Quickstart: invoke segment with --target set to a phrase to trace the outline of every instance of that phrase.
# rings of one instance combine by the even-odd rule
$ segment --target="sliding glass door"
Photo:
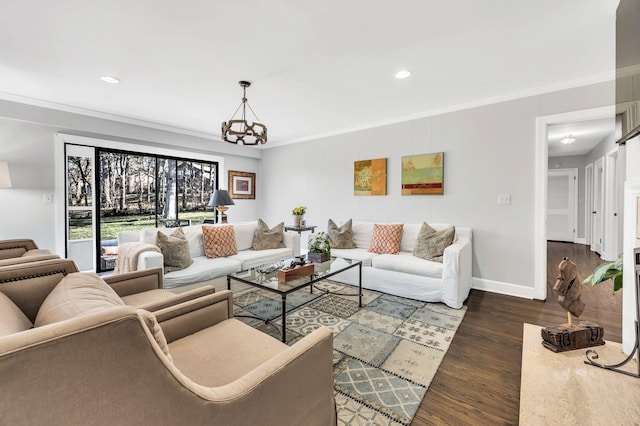
[[[118,232],[157,227],[169,227],[202,224],[205,219],[212,219],[215,215],[207,205],[213,190],[217,188],[218,163],[96,147],[66,144],[67,184],[67,255],[75,261],[82,270],[108,271],[114,268],[118,250]]]

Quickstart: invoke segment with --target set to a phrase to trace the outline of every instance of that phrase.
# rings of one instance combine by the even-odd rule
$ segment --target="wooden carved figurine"
[[[585,305],[580,298],[582,293],[582,287],[581,282],[578,278],[577,267],[568,257],[564,257],[558,267],[558,276],[554,285],[553,290],[558,292],[558,302],[567,312],[568,322],[569,326],[573,326],[572,315],[579,317],[584,310]]]
[[[544,347],[556,352],[560,352],[605,344],[603,339],[604,331],[600,325],[586,321],[580,321],[577,325],[573,324],[572,316],[579,317],[583,312],[586,304],[581,300],[582,288],[582,283],[578,276],[576,264],[565,256],[558,266],[558,276],[552,290],[558,291],[558,302],[567,312],[568,323],[542,329],[541,333]]]

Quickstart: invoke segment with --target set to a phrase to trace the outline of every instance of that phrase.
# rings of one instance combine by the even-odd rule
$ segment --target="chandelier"
[[[265,125],[261,123],[255,113],[247,102],[246,93],[246,88],[252,84],[246,80],[238,82],[243,89],[243,97],[241,103],[234,113],[230,120],[222,123],[222,140],[236,144],[240,142],[245,145],[255,145],[267,143],[267,129]],[[256,119],[251,123],[246,120],[246,111],[247,107]],[[240,119],[235,119],[236,115],[241,108],[242,110]]]

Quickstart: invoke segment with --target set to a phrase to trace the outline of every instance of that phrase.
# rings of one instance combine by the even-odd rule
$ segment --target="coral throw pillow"
[[[368,251],[371,252],[381,254],[398,254],[402,235],[403,224],[390,224],[386,225],[374,224],[373,234]]]
[[[228,256],[237,254],[238,253],[234,230],[232,225],[224,225],[220,226],[202,226],[205,252],[206,258],[215,258]]]

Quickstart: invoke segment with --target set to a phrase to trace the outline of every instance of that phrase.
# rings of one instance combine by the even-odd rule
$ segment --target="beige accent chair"
[[[49,250],[43,249],[39,249],[34,240],[30,239],[13,239],[9,240],[0,240],[0,267],[15,264],[26,263],[43,260],[60,258]]]
[[[333,395],[332,350],[333,335],[329,329],[322,327],[302,339],[291,347],[233,318],[232,292],[222,291],[163,308],[150,315],[147,311],[128,306],[111,307],[100,312],[82,315],[0,337],[0,423],[15,425],[45,424],[50,425],[139,425],[144,424],[167,425],[336,425],[336,416]],[[62,277],[75,272],[73,262],[45,261],[36,264],[0,268],[0,291],[33,323],[43,302]],[[126,286],[125,279],[112,284],[114,290]]]
[[[62,259],[56,258],[32,262],[0,265],[0,291],[4,292],[11,298],[16,298],[24,304],[39,307],[49,293],[67,274],[80,272],[74,261],[69,259]],[[163,288],[163,278],[162,269],[155,268],[114,276],[104,277],[104,281],[109,284],[126,305],[150,311],[154,311],[215,292],[215,288],[208,285],[179,294],[175,294]],[[33,321],[38,311],[34,307],[24,313]]]

